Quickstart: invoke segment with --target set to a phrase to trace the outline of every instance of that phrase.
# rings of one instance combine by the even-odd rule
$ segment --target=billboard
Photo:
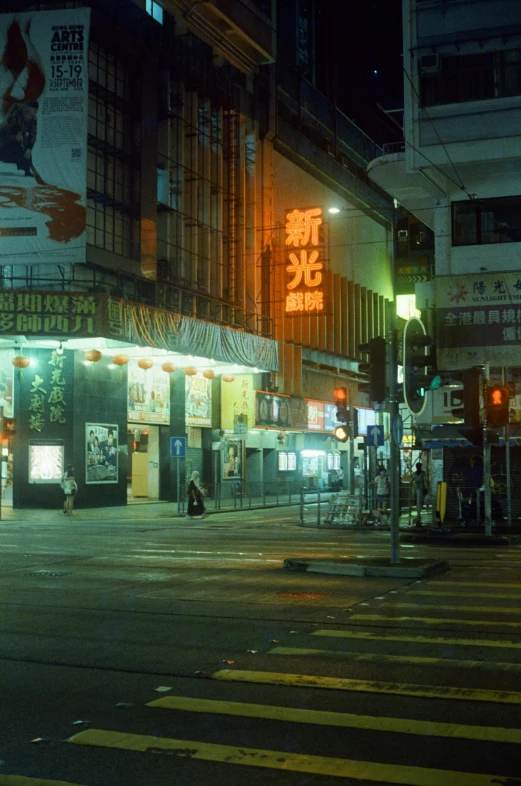
[[[212,391],[211,380],[197,374],[197,375],[185,377],[185,413],[186,425],[194,427],[211,427],[212,423]]]
[[[62,260],[72,263],[85,261],[86,231],[86,167],[87,149],[89,8],[33,12],[0,15],[0,208],[0,240],[2,248],[1,264],[58,263]]]
[[[95,423],[85,423],[86,484],[118,483],[118,426]]]

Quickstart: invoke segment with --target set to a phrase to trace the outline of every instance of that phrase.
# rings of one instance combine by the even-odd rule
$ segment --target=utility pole
[[[491,468],[491,459],[490,444],[488,436],[488,417],[487,408],[485,405],[484,412],[483,437],[483,473],[484,495],[484,510],[485,536],[492,536],[491,485],[490,487]],[[489,362],[487,361],[484,368],[483,383],[483,398],[486,403],[486,393],[489,382]]]
[[[400,499],[400,451],[393,434],[391,434],[390,447],[390,495],[391,517],[391,563],[395,564],[400,562],[399,543]],[[393,427],[399,415],[399,408],[397,398],[397,331],[395,326],[396,316],[391,317],[389,352],[389,407],[391,426],[391,432],[395,431]]]

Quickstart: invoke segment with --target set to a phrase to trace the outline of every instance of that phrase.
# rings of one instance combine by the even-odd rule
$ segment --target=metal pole
[[[180,461],[179,457],[176,458],[177,472],[177,512],[179,513],[181,512],[180,503]]]
[[[390,457],[390,494],[391,516],[391,563],[400,563],[399,542],[399,529],[400,511],[399,507],[400,501],[399,497],[400,487],[400,450],[391,434]],[[391,338],[389,348],[389,405],[391,428],[399,412],[397,397],[397,332],[393,324],[391,330]]]
[[[488,424],[486,406],[485,408],[483,434],[483,471],[484,493],[484,512],[485,536],[492,536],[491,496],[490,478],[491,474],[491,460],[490,443],[488,437]],[[483,387],[484,399],[486,402],[486,388],[489,382],[489,363],[486,361],[484,370]]]
[[[511,486],[511,474],[510,429],[508,424],[504,428],[505,450],[505,456],[506,464],[505,468],[506,474],[507,509],[507,525],[510,529],[512,525],[512,509]],[[502,373],[502,380],[504,386],[507,382],[507,377],[506,370],[503,366]]]

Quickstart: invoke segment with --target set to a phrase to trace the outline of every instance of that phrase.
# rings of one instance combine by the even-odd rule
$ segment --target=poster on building
[[[14,369],[12,362],[14,355],[14,351],[8,349],[0,351],[0,406],[2,410],[3,417],[13,417],[13,377]]]
[[[85,427],[86,467],[86,484],[100,484],[117,483],[118,479],[118,426],[114,425],[87,423]]]
[[[62,442],[54,441],[47,442],[31,440],[29,444],[29,483],[34,484],[59,483],[62,479],[65,470],[64,463],[64,446]]]
[[[237,424],[241,423],[246,424],[246,429],[254,427],[254,395],[253,376],[246,374],[244,375],[239,375],[233,380],[229,382],[222,381],[221,386],[221,426],[223,430],[235,430]]]
[[[242,478],[243,474],[243,462],[244,442],[240,440],[227,439],[225,445],[223,455],[223,480],[238,480]]]
[[[191,376],[185,376],[185,412],[186,424],[190,426],[201,427],[211,427],[212,423],[212,407],[211,382],[212,381],[198,374]]]
[[[170,375],[162,370],[160,366],[154,365],[147,369],[139,368],[137,359],[130,359],[128,365],[128,422],[133,423],[142,423],[168,425],[170,421]]]
[[[436,279],[437,331],[437,361],[439,370],[459,370],[490,362],[493,367],[519,366],[519,346],[521,342],[521,274],[513,272],[502,273],[481,273],[472,275],[440,277]]]
[[[305,399],[294,396],[286,396],[256,391],[255,424],[256,427],[270,427],[282,429],[287,428],[306,430],[308,425],[308,404]]]
[[[0,105],[0,234],[2,249],[0,265],[37,263],[84,262],[86,243],[86,179],[88,92],[88,47],[90,10],[85,8],[0,14],[0,74],[2,99]]]

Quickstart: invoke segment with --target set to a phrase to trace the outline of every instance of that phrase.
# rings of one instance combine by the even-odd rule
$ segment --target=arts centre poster
[[[85,261],[86,230],[86,172],[88,93],[88,41],[90,14],[89,8],[0,15],[0,264],[69,263]]]

